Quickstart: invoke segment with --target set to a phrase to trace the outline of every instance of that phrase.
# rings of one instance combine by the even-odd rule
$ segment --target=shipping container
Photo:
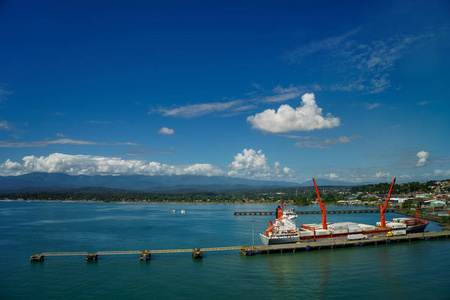
[[[406,235],[406,229],[401,229],[399,230],[393,230],[392,232],[394,236],[405,235]]]
[[[367,239],[367,236],[366,236],[362,234],[350,234],[352,235],[348,235],[347,238],[349,240],[354,240]]]

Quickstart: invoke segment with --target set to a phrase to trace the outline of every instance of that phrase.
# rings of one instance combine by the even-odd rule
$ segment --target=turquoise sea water
[[[44,263],[30,263],[29,257],[37,252],[76,251],[94,253],[98,251],[174,249],[200,248],[260,244],[259,233],[265,230],[273,216],[233,216],[234,211],[274,210],[276,205],[190,204],[139,204],[67,202],[14,202],[0,201],[0,299],[258,299],[280,298],[307,299],[450,299],[450,240],[440,240],[295,253],[243,256],[236,251],[205,252],[203,260],[193,260],[190,253],[168,254],[152,254],[152,261],[139,261],[139,255],[99,256],[99,262],[86,262],[84,256],[62,257],[46,257]],[[349,221],[370,224],[379,221],[379,214],[330,215],[326,218],[331,222]],[[300,215],[296,223],[320,223],[320,215]],[[441,231],[435,222],[428,226],[427,231]],[[317,207],[297,208],[297,210],[317,210]],[[387,219],[399,216],[390,212]],[[185,209],[187,214],[180,214],[180,209]],[[328,210],[340,208],[328,206]]]

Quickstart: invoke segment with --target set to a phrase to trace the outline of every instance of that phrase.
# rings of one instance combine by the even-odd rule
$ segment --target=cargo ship
[[[416,207],[416,212],[414,217],[412,218],[393,218],[391,222],[386,223],[387,228],[388,227],[392,227],[399,223],[401,224],[405,224],[406,226],[406,234],[413,233],[417,233],[424,232],[425,229],[430,222],[428,221],[423,221],[419,215]],[[380,222],[377,222],[378,226]]]
[[[299,227],[296,226],[296,222],[297,214],[292,209],[287,209],[282,200],[280,205],[276,208],[276,220],[270,221],[268,229],[260,235],[261,240],[264,245],[295,243],[305,241],[323,239],[339,239],[356,240],[369,238],[371,236],[383,234],[389,236],[402,235],[415,232],[423,232],[428,223],[421,220],[416,210],[416,218],[398,218],[386,223],[385,218],[385,214],[396,178],[393,181],[387,197],[384,204],[380,206],[381,220],[375,226],[350,222],[331,223],[326,221],[326,206],[322,203],[315,179],[313,178],[314,183],[322,214],[322,224],[304,224]]]

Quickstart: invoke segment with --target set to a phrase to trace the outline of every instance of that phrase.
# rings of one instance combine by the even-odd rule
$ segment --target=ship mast
[[[320,196],[315,179],[313,177],[313,183],[314,181],[315,188],[317,195],[321,210],[322,214],[322,223],[323,229],[327,229],[326,212],[326,206],[323,204],[322,203]]]
[[[393,188],[395,184],[396,178],[394,178],[391,185],[388,195],[385,201],[384,205],[380,205],[381,221],[381,227],[386,228],[385,213],[386,210],[389,203],[390,198]]]

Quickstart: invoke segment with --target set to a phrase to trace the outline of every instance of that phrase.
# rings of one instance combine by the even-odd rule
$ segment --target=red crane
[[[313,177],[313,183],[314,181],[315,188],[317,195],[321,210],[322,214],[322,221],[323,229],[327,229],[326,212],[326,206],[322,204],[322,202],[320,196],[315,179]]]
[[[396,178],[394,178],[391,185],[388,195],[385,201],[384,205],[380,205],[381,221],[381,227],[386,228],[385,213],[386,210],[389,203],[389,201],[393,188],[395,184]]]

